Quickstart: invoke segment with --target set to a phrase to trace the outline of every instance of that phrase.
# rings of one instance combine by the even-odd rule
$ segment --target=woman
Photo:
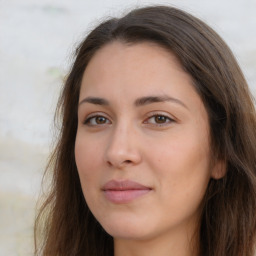
[[[75,60],[61,94],[57,111],[62,123],[59,140],[47,169],[54,168],[51,192],[40,210],[35,224],[36,252],[45,255],[155,255],[252,256],[254,252],[256,225],[256,182],[255,177],[256,169],[256,119],[253,101],[242,73],[229,48],[215,32],[200,20],[180,10],[171,7],[157,6],[133,10],[122,18],[107,20],[94,29],[78,47]]]

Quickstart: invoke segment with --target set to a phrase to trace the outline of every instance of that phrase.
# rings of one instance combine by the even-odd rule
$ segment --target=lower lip
[[[108,190],[104,191],[106,198],[110,201],[117,204],[122,204],[127,203],[148,193],[152,190],[148,189],[143,189],[141,190]]]

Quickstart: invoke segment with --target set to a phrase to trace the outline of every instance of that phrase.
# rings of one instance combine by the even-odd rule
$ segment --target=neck
[[[197,247],[198,243],[198,236],[190,234],[187,232],[185,236],[183,231],[179,233],[175,232],[175,234],[167,234],[169,235],[164,234],[150,239],[141,239],[137,240],[133,239],[126,239],[118,238],[114,239],[114,256],[154,256],[156,255],[161,256],[171,255],[180,256],[194,256],[198,255],[198,251]]]

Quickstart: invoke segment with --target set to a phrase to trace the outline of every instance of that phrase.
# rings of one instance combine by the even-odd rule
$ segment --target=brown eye
[[[94,126],[108,124],[110,123],[109,119],[103,116],[92,116],[85,120],[84,124],[90,126]]]
[[[164,116],[159,115],[155,116],[155,122],[159,124],[167,123],[165,122],[170,118],[168,118],[165,116]]]
[[[153,115],[147,119],[144,123],[147,123],[151,125],[158,126],[162,126],[169,125],[174,122],[176,121],[171,118],[167,116],[159,114],[154,114],[156,115]]]
[[[95,122],[98,124],[104,124],[105,123],[107,119],[105,117],[99,116],[95,118]]]

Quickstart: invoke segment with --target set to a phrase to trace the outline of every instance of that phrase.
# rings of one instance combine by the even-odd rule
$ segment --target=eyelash
[[[148,125],[150,125],[160,127],[162,127],[170,124],[171,123],[175,122],[175,120],[166,115],[159,113],[152,113],[147,117],[146,122],[144,121],[143,123],[147,123],[147,121],[153,118],[155,122]],[[102,126],[111,123],[111,122],[108,118],[103,115],[95,114],[97,115],[89,116],[83,123],[83,124],[91,127]],[[94,119],[95,122],[96,120],[96,118],[103,118],[108,121],[106,122],[108,123],[98,124],[90,124],[90,122]],[[160,123],[156,123],[156,117],[162,117],[166,119],[164,120],[168,120],[168,122]]]
[[[164,114],[160,113],[153,113],[153,114],[151,113],[147,118],[146,120],[148,123],[148,120],[153,119],[154,121],[154,123],[150,123],[150,125],[154,126],[161,127],[168,125],[171,123],[175,122],[176,121],[172,118]],[[157,123],[156,120],[157,117],[161,117],[165,119],[167,121],[163,123]],[[144,124],[145,122],[145,121],[143,122]]]
[[[109,121],[110,122],[108,118],[102,115],[97,114],[97,115],[90,116],[87,118],[86,119],[83,123],[84,125],[93,126],[91,127],[96,126],[106,125],[104,124],[106,123],[102,124],[90,124],[90,121],[96,118],[103,118]]]

